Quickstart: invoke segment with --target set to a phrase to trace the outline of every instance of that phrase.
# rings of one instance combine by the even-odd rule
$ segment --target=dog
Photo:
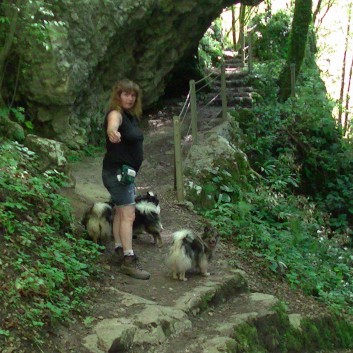
[[[113,239],[112,227],[113,217],[113,210],[111,204],[104,202],[96,202],[89,208],[85,211],[83,217],[81,221],[82,225],[86,228],[89,238],[97,244],[102,245],[106,245],[109,239]]]
[[[203,276],[209,276],[210,272],[207,272],[208,265],[213,255],[219,240],[219,234],[212,226],[205,226],[203,233],[199,236],[194,234],[190,229],[183,229],[178,231],[173,234],[173,241],[167,261],[168,268],[171,268],[173,275],[173,279],[178,279],[183,281],[187,281],[185,274],[187,271],[193,268],[198,268]]]
[[[154,243],[160,247],[162,244],[161,232],[163,229],[160,216],[160,209],[159,200],[153,192],[149,191],[144,195],[140,195],[135,198],[135,219],[133,225],[133,237],[135,238],[144,231],[152,235],[154,239]],[[85,211],[81,222],[86,229],[89,237],[91,239],[96,243],[100,245],[106,244],[109,239],[113,239],[112,229],[113,217],[113,204],[110,200],[109,202],[95,202],[90,208]]]
[[[154,242],[160,248],[163,244],[162,240],[161,235],[163,228],[161,221],[159,200],[153,192],[149,191],[144,195],[137,196],[135,199],[136,204],[135,207],[135,219],[133,225],[133,237],[135,238],[144,231],[149,234],[153,236]]]

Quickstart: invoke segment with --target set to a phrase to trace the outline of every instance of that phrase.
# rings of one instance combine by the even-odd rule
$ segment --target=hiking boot
[[[143,270],[135,254],[131,256],[124,256],[122,265],[121,266],[121,272],[133,278],[146,280],[150,278],[150,273],[146,271]]]
[[[111,260],[112,264],[117,265],[121,265],[123,260],[124,256],[123,248],[121,247],[117,247],[116,249],[115,247],[113,254],[111,256]]]
[[[119,246],[120,247],[116,247],[114,250],[114,252],[115,256],[121,258],[121,260],[123,259],[124,255],[123,247]]]

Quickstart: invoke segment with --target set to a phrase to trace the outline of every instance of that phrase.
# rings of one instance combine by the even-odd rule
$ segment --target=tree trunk
[[[342,120],[344,100],[344,92],[345,84],[346,68],[347,54],[349,43],[350,30],[351,14],[351,4],[349,4],[348,12],[347,27],[345,41],[345,45],[342,64],[341,75],[341,83],[339,101],[338,122],[338,123],[341,127],[345,124]]]
[[[343,135],[347,135],[346,134],[348,130],[349,114],[350,92],[353,68],[353,56],[352,59],[349,72],[348,81],[348,85],[346,93],[345,110],[345,116],[343,128]]]
[[[316,8],[313,13],[313,22],[315,25],[315,23],[317,16],[321,9],[322,1],[323,0],[318,0],[316,7]]]
[[[233,5],[231,6],[232,22],[232,38],[234,51],[238,50],[237,49],[236,29],[236,25],[235,10],[235,6]]]
[[[313,23],[315,27],[315,32],[318,33],[319,28],[323,21],[323,20],[332,6],[333,6],[336,0],[328,0],[323,6],[322,1],[323,0],[319,0],[317,4],[316,8],[313,13]],[[318,16],[320,12],[323,8],[325,6],[324,14],[318,19]]]
[[[242,4],[240,5],[239,16],[239,35],[240,47],[239,51],[241,55],[243,64],[244,64],[245,58],[245,16],[246,6]]]
[[[294,13],[290,38],[289,50],[286,62],[278,80],[279,89],[278,100],[282,102],[286,101],[289,97],[291,93],[291,77],[290,66],[293,62],[295,65],[295,77],[297,78],[305,55],[305,51],[309,27],[311,20],[312,0],[296,0],[295,3]]]
[[[19,13],[16,4],[11,4],[7,1],[4,1],[1,5],[4,9],[4,13],[6,18],[10,21],[9,28],[8,32],[5,35],[4,43],[0,51],[0,107],[5,105],[2,95],[2,85],[5,73],[5,64],[12,47],[14,41],[15,33],[17,28],[17,24]]]

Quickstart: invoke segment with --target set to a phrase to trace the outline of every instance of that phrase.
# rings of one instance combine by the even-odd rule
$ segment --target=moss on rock
[[[280,306],[275,309],[274,315],[258,318],[250,322],[244,323],[236,327],[234,334],[227,347],[229,353],[291,353],[314,352],[324,349],[345,349],[353,347],[353,326],[342,318],[335,315],[318,317],[314,319],[306,318],[302,320],[299,329],[292,326],[283,306]]]

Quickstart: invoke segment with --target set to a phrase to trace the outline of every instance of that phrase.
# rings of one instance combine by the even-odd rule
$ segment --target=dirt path
[[[150,303],[159,308],[174,307],[184,298],[189,296],[185,306],[200,288],[218,286],[215,292],[225,294],[220,289],[229,278],[234,275],[235,268],[245,271],[241,274],[246,278],[248,289],[251,293],[259,292],[273,295],[287,303],[291,312],[309,314],[325,310],[324,306],[296,291],[290,290],[286,284],[272,278],[266,268],[259,266],[257,259],[245,254],[230,244],[221,243],[210,268],[211,276],[206,279],[195,273],[190,274],[187,282],[174,281],[165,266],[165,259],[173,232],[182,228],[190,228],[200,232],[203,226],[201,218],[182,204],[178,204],[174,190],[172,117],[180,106],[171,106],[162,111],[156,112],[149,117],[149,125],[145,130],[145,160],[137,179],[138,193],[142,194],[149,190],[156,192],[161,202],[161,213],[164,229],[162,236],[165,245],[160,249],[152,244],[152,237],[144,234],[134,241],[134,247],[144,268],[152,273],[149,281],[136,280],[119,273],[119,267],[112,262],[110,255],[101,256],[104,275],[101,281],[90,284],[96,289],[89,303],[89,315],[91,323],[87,325],[80,321],[58,331],[51,347],[51,352],[99,353],[105,352],[110,343],[103,344],[104,339],[94,336],[100,323],[107,320],[120,320],[137,315],[142,309],[142,305],[123,305],[122,297],[129,294],[141,303]],[[92,201],[106,201],[109,197],[101,181],[101,171],[102,155],[95,158],[91,157],[72,165],[72,171],[76,181],[75,189],[62,190],[70,200],[78,222],[84,211]],[[203,334],[208,324],[207,316],[197,322],[191,336],[195,338]],[[146,348],[137,345],[130,350],[109,349],[109,353],[128,351],[138,353],[147,352]],[[199,121],[205,131],[206,126],[214,125],[218,120],[210,112],[206,122]],[[158,347],[150,350],[150,352],[174,352],[172,348]],[[96,343],[88,345],[86,337],[93,337]],[[231,296],[235,296],[237,292],[231,285]],[[233,298],[235,305],[239,307],[239,300]],[[231,312],[232,308],[226,307],[225,312]],[[214,315],[218,320],[222,321],[221,316]],[[181,319],[185,323],[190,319]],[[180,347],[176,352],[183,352]],[[200,298],[200,306],[204,299]],[[174,344],[181,345],[180,341]],[[146,326],[157,325],[153,323]]]
[[[147,234],[140,235],[134,242],[134,247],[144,268],[152,273],[147,285],[142,285],[140,281],[118,274],[118,267],[111,266],[110,271],[112,279],[109,284],[141,296],[147,299],[157,299],[161,303],[166,305],[180,296],[185,289],[192,288],[197,282],[202,281],[202,277],[196,275],[193,280],[186,283],[181,283],[171,280],[170,272],[166,271],[164,262],[171,242],[172,233],[182,228],[188,228],[199,232],[203,227],[202,218],[187,208],[185,204],[177,203],[174,187],[173,152],[173,134],[172,117],[173,107],[169,108],[168,116],[160,111],[156,113],[154,119],[150,120],[149,126],[145,128],[144,152],[145,158],[139,174],[136,180],[138,194],[143,194],[150,190],[155,192],[160,200],[163,229],[162,238],[165,245],[160,249],[153,244],[153,238]],[[63,191],[71,201],[77,220],[81,218],[84,211],[92,202],[109,200],[109,196],[101,181],[101,166],[103,155],[94,158],[90,157],[72,165],[72,172],[76,182],[75,189]],[[219,272],[221,266],[216,260],[213,266],[213,273]]]

